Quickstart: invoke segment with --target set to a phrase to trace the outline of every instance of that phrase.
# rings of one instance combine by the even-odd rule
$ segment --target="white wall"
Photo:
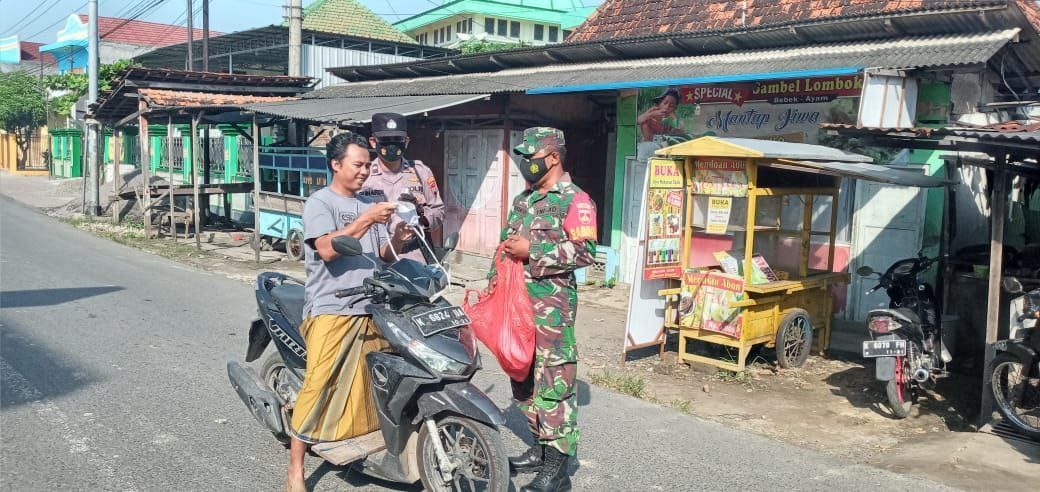
[[[384,64],[410,61],[416,58],[389,54],[376,53],[326,46],[314,46],[304,44],[301,65],[302,75],[316,78],[320,80],[316,88],[343,82],[342,80],[327,72],[326,68],[351,66]]]

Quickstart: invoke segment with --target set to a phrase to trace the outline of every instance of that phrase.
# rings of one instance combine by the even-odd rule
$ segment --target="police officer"
[[[525,415],[537,443],[525,453],[509,460],[512,469],[518,473],[537,472],[537,476],[521,492],[570,490],[570,479],[566,474],[567,462],[575,453],[580,434],[577,424],[577,399],[575,382],[577,361],[574,327],[577,305],[577,287],[574,270],[593,264],[597,245],[596,214],[595,205],[586,193],[573,183],[563,168],[566,152],[564,133],[556,128],[537,127],[524,130],[523,140],[513,151],[521,156],[518,167],[530,187],[515,197],[502,237],[505,253],[525,261],[528,293],[533,305],[536,340],[532,371],[523,382],[512,381],[512,393],[518,407]]]
[[[372,116],[370,144],[375,150],[376,156],[372,163],[371,173],[359,195],[373,197],[377,202],[407,200],[415,203],[420,214],[420,222],[429,230],[439,229],[443,222],[444,208],[435,177],[430,169],[420,161],[405,159],[404,153],[410,141],[408,136],[405,117],[395,113],[377,113]],[[406,252],[398,252],[401,258],[409,258],[421,262],[425,260],[417,240],[404,247]],[[388,229],[392,231],[401,218],[395,215]]]

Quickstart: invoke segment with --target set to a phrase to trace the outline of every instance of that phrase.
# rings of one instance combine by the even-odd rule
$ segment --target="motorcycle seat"
[[[293,283],[284,283],[271,288],[270,293],[282,314],[292,323],[294,327],[299,327],[303,319],[303,310],[304,306],[305,290],[304,286]]]

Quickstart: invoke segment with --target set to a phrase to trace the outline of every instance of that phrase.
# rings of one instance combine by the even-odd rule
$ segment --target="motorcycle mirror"
[[[363,248],[361,243],[358,239],[351,236],[338,236],[331,239],[333,250],[339,254],[345,256],[357,256],[363,254]]]
[[[867,266],[862,266],[856,270],[857,275],[861,276],[862,277],[867,277],[872,275],[875,273],[871,267]]]
[[[457,246],[459,238],[459,234],[457,232],[449,235],[444,239],[443,245],[443,249],[448,252],[455,250]]]
[[[1024,289],[1021,283],[1017,278],[1013,277],[1005,277],[1002,282],[1003,287],[1008,293],[1013,294],[1018,294],[1022,293]]]

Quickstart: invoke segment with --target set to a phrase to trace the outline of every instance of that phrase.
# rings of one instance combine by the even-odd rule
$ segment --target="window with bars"
[[[485,29],[484,29],[487,34],[494,34],[495,22],[495,18],[486,17],[485,20]]]
[[[534,39],[539,41],[544,40],[544,26],[540,24],[534,24]]]
[[[502,19],[497,19],[497,35],[505,37],[507,34],[507,21]]]
[[[510,37],[516,38],[520,38],[520,23],[516,21],[510,21]]]
[[[549,42],[558,42],[559,38],[559,28],[555,26],[549,26]]]

